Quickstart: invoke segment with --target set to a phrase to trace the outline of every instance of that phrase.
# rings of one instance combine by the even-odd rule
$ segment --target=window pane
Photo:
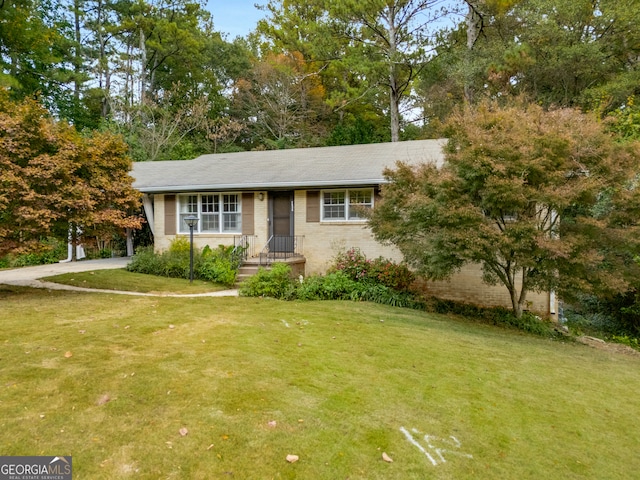
[[[345,219],[345,206],[329,206],[324,208],[324,219]]]
[[[349,193],[350,204],[362,204],[371,205],[372,195],[371,190],[350,190]]]
[[[184,219],[186,217],[192,215],[198,215],[198,195],[178,195],[179,205],[179,233],[189,233],[189,228]],[[193,230],[197,232],[197,228]]]
[[[364,209],[368,209],[372,207],[372,190],[368,189],[366,190],[350,190],[349,193],[349,219],[356,219],[365,218],[362,214]]]
[[[201,195],[179,195],[179,233],[189,233],[189,228],[184,219],[188,216],[193,215],[198,216],[199,220],[198,225],[194,232],[218,233],[225,232],[232,232],[236,233],[241,232],[241,209],[240,196],[237,194],[205,194]]]
[[[202,232],[219,232],[219,214],[204,214],[203,212],[201,222],[202,222],[201,229]]]
[[[340,191],[338,192],[324,192],[324,204],[328,205],[345,204],[345,191]]]
[[[180,213],[197,214],[198,210],[197,206],[198,200],[198,195],[181,195],[179,197]]]
[[[185,220],[186,216],[191,216],[194,214],[188,213],[181,213],[180,216],[179,232],[182,233],[189,233],[190,229]],[[198,226],[194,227],[194,233],[199,231],[198,230]]]
[[[346,191],[336,191],[334,192],[324,192],[323,199],[323,219],[345,219],[345,213],[346,209],[345,200]]]
[[[228,195],[223,195],[223,219],[222,232],[241,232],[242,228],[241,223],[241,219],[239,195],[233,194]]]
[[[223,232],[241,232],[241,214],[237,213],[223,213]]]
[[[208,213],[219,212],[219,195],[202,195],[202,213]]]
[[[238,212],[239,210],[238,195],[223,195],[223,206],[224,212]]]

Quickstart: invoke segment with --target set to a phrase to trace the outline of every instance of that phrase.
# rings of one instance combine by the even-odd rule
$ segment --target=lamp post
[[[194,282],[193,281],[193,235],[194,227],[196,227],[198,222],[198,217],[194,215],[190,215],[184,218],[185,223],[189,226],[190,232],[190,283]]]

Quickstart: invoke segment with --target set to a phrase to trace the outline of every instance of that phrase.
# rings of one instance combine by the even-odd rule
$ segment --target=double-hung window
[[[363,210],[373,208],[373,189],[369,188],[365,189],[327,190],[322,192],[322,221],[355,221],[364,219]]]
[[[225,194],[213,193],[182,195],[178,196],[179,222],[179,233],[189,233],[189,228],[184,219],[188,216],[194,215],[199,218],[195,233],[241,233],[242,228],[241,221],[241,195],[236,193]]]

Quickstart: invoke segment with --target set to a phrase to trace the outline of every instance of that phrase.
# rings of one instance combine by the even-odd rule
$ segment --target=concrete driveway
[[[78,261],[26,267],[14,269],[0,270],[0,284],[5,284],[38,288],[45,288],[53,290],[67,290],[93,292],[114,293],[126,295],[151,296],[190,297],[219,296],[238,296],[238,290],[229,290],[197,294],[155,294],[136,292],[85,288],[59,284],[40,280],[41,278],[58,274],[111,269],[125,268],[131,259],[127,257]]]

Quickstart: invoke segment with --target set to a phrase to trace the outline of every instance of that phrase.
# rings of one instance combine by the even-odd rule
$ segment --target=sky
[[[208,0],[207,6],[213,17],[214,29],[217,31],[227,35],[227,40],[231,41],[238,36],[245,36],[255,29],[257,22],[265,16],[265,12],[259,10],[255,8],[254,4],[265,5],[268,0]]]

